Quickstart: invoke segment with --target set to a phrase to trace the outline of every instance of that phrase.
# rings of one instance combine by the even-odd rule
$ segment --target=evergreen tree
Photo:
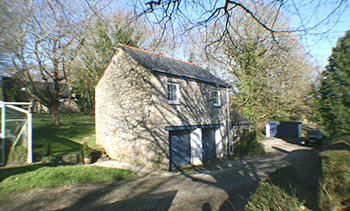
[[[27,93],[25,91],[21,90],[21,87],[19,86],[20,82],[16,77],[3,77],[1,80],[1,95],[0,100],[2,100],[6,102],[25,102],[29,101],[29,97]]]
[[[329,63],[321,75],[320,86],[315,95],[317,98],[317,108],[319,124],[327,136],[339,133],[350,133],[350,30],[346,32],[345,37],[339,38],[335,47],[332,51],[331,57],[329,57]]]
[[[120,43],[134,47],[138,47],[141,40],[141,32],[139,31],[133,26],[124,25],[118,22],[116,22],[112,27],[109,22],[98,22],[96,25],[96,30],[92,34],[92,39],[88,42],[88,49],[83,49],[80,54],[81,62],[82,63],[73,68],[74,76],[72,82],[73,88],[73,92],[77,92],[81,94],[81,98],[79,101],[81,107],[86,108],[94,108],[95,102],[95,85],[115,52],[115,47]]]

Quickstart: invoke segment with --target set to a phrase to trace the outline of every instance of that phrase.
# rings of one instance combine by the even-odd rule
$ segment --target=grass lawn
[[[81,146],[80,142],[83,137],[88,136],[95,134],[95,122],[94,115],[82,112],[80,113],[60,113],[60,118],[61,126],[52,126],[52,121],[51,114],[33,114],[33,151],[36,153],[45,154],[47,150],[47,144],[50,144],[52,154],[67,154],[74,153],[80,150]]]
[[[29,165],[27,166],[0,171],[0,192],[17,191],[21,191],[36,188],[55,187],[65,185],[69,185],[78,183],[115,180],[121,180],[137,178],[137,175],[131,171],[119,169],[90,166],[77,165],[71,166],[56,166],[56,167],[40,165]]]
[[[89,138],[87,144],[88,142],[88,146],[93,149],[98,150],[104,151],[102,150],[104,150],[103,147],[100,146],[96,144],[96,138],[97,137],[93,136]]]
[[[36,188],[54,187],[79,183],[89,182],[130,179],[138,177],[134,172],[120,169],[78,165],[70,166],[49,166],[42,164],[34,164],[5,169],[0,169],[0,192],[17,191],[21,191]],[[47,154],[47,145],[50,145],[52,155],[61,154],[69,154],[81,151],[81,138],[95,134],[95,120],[93,114],[83,113],[60,113],[61,126],[52,126],[51,114],[33,114],[33,153]],[[94,142],[96,137],[92,136],[89,140],[89,144],[94,148],[99,148]]]

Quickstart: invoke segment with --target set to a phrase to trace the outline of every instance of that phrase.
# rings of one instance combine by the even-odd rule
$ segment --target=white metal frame
[[[0,137],[2,140],[2,149],[0,148],[3,152],[2,154],[3,156],[0,165],[4,165],[5,163],[5,148],[6,128],[6,107],[10,108],[12,109],[26,114],[27,118],[27,120],[25,124],[27,124],[27,132],[28,140],[27,145],[28,143],[27,150],[27,163],[31,163],[33,162],[32,151],[32,115],[29,110],[29,109],[32,104],[31,102],[6,102],[0,101],[0,108],[2,113],[1,118],[1,124]],[[28,110],[26,110],[16,106],[14,105],[27,105],[29,106]],[[16,141],[18,140],[20,136],[23,131],[23,129],[22,128],[21,132],[16,139]]]
[[[176,98],[175,100],[171,99],[170,101],[168,98],[168,104],[179,104],[180,93],[179,84],[177,83],[168,82],[167,85],[167,94],[168,96],[170,91],[169,89],[169,85],[174,86],[175,86],[176,90],[175,91]]]
[[[213,106],[216,107],[220,107],[221,105],[221,101],[220,90],[212,90],[212,94]],[[214,99],[217,99],[217,101],[216,103]]]

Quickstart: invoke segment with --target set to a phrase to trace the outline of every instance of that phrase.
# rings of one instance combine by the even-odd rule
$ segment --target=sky
[[[304,18],[303,22],[300,21],[301,19],[299,15],[294,13],[291,17],[291,19],[294,24],[293,26],[297,28],[304,24],[306,28],[311,27],[318,25],[315,29],[310,30],[304,37],[306,42],[305,43],[312,56],[316,58],[320,67],[323,68],[328,64],[328,59],[332,52],[332,48],[336,46],[336,43],[339,37],[344,37],[346,31],[350,30],[350,7],[349,3],[345,1],[345,3],[339,7],[338,1],[320,0],[321,1],[305,0],[301,0],[300,4],[305,1],[309,1],[309,4],[304,6],[300,6],[299,14]],[[329,15],[329,14],[333,14],[326,21],[322,22],[323,19]],[[316,9],[315,3],[320,2],[323,3]],[[331,13],[334,9],[338,9],[335,13]],[[288,1],[290,2],[294,0]]]
[[[298,30],[302,31],[306,29],[306,32],[300,32],[303,36],[305,45],[308,51],[314,58],[321,71],[328,63],[328,59],[332,52],[332,48],[335,47],[338,38],[343,37],[346,31],[350,29],[350,5],[348,1],[336,0],[283,0],[283,8],[282,12],[288,17],[292,24],[292,28]],[[137,8],[143,10],[148,7],[144,5],[147,1],[139,0],[132,0],[130,6],[135,6],[135,2],[139,7]],[[202,4],[204,7],[211,8],[214,0],[205,0],[201,1],[197,0],[189,1],[190,2],[194,2]],[[275,0],[263,0],[259,1],[251,0],[255,2],[262,2],[277,5]],[[190,10],[195,7],[187,6],[181,8],[185,10],[186,14],[191,14]],[[224,0],[217,0],[218,4],[217,6],[223,4]],[[196,19],[193,17],[187,17],[193,20]],[[183,1],[182,7],[187,1]],[[344,3],[339,5],[339,1]],[[332,13],[335,9],[337,12]],[[243,0],[239,2],[245,3]]]

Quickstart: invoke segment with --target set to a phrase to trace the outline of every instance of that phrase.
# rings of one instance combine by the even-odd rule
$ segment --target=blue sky
[[[320,67],[323,68],[328,64],[328,58],[332,52],[332,48],[335,47],[338,38],[343,37],[346,31],[350,30],[350,7],[349,3],[345,1],[340,6],[338,0],[288,0],[287,12],[293,24],[292,27],[299,29],[308,28],[313,28],[304,34],[305,42],[312,56],[316,58]],[[337,12],[332,13],[335,9]],[[295,8],[293,4],[297,6]]]
[[[348,11],[348,14],[344,15],[341,19],[339,23],[327,33],[327,37],[322,37],[324,38],[318,39],[321,37],[316,36],[312,36],[308,37],[309,45],[311,48],[311,54],[317,58],[318,58],[321,66],[323,67],[328,64],[328,58],[331,54],[332,52],[332,48],[335,47],[337,41],[339,37],[344,37],[346,31],[350,30],[350,15]]]
[[[283,12],[289,19],[292,23],[292,28],[299,30],[303,30],[306,29],[306,33],[302,33],[308,51],[316,60],[321,70],[328,64],[328,57],[331,55],[332,49],[336,44],[338,38],[344,36],[346,31],[350,29],[350,5],[348,1],[344,1],[339,7],[340,0],[285,0],[283,3]],[[137,0],[132,0],[129,2],[124,1],[129,8],[137,5],[137,11],[146,9],[145,3],[149,1]],[[213,0],[203,0],[203,4],[210,7],[211,3],[216,2]],[[185,9],[188,14],[191,14],[190,10],[194,8],[190,6]],[[273,5],[277,1],[264,0],[263,2],[272,2]],[[218,0],[219,4],[221,4],[225,1]],[[332,10],[336,10],[336,12],[332,14]],[[153,19],[152,15],[148,17]],[[194,1],[198,3],[202,1]],[[260,2],[259,0],[255,2]],[[197,15],[191,13],[195,16]]]

